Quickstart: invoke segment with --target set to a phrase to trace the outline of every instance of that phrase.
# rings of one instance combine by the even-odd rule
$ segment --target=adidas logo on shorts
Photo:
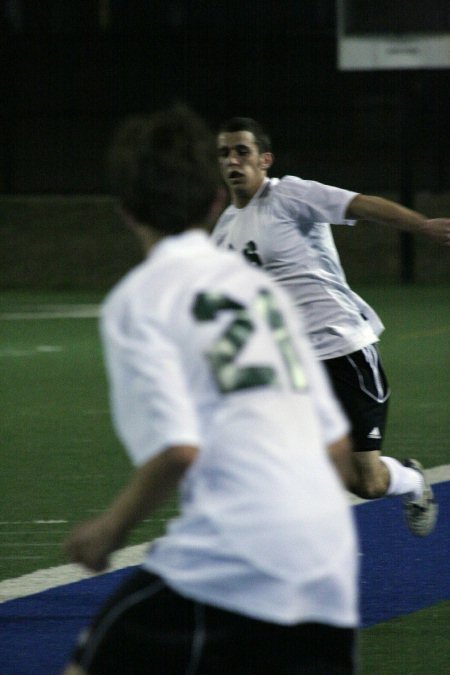
[[[380,431],[378,427],[374,427],[369,433],[367,436],[367,438],[374,439],[381,439],[381,435]]]

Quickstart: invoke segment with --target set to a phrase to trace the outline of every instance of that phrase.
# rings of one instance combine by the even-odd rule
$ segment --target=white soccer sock
[[[419,500],[422,496],[424,486],[424,482],[422,477],[418,471],[409,467],[405,467],[401,462],[391,457],[381,456],[380,459],[386,466],[388,470],[390,478],[389,486],[386,495],[410,495],[412,500]]]

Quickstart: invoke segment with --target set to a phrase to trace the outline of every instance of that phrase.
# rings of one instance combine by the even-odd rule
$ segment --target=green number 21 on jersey
[[[251,338],[255,328],[250,312],[244,305],[222,294],[205,292],[197,294],[192,310],[197,321],[213,321],[221,311],[232,311],[233,319],[227,328],[208,350],[207,355],[220,390],[225,393],[267,385],[276,385],[279,381],[277,371],[272,365],[238,366],[235,359]],[[258,293],[252,305],[264,320],[272,334],[276,345],[281,355],[291,386],[296,390],[303,390],[307,385],[302,365],[294,348],[282,314],[277,305],[275,298],[269,290],[262,289]]]

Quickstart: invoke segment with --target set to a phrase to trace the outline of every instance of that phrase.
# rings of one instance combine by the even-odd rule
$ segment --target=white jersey
[[[102,332],[110,384],[114,424],[135,465],[141,465],[169,446],[185,443],[199,447],[199,455],[180,483],[180,513],[169,525],[166,535],[151,545],[143,567],[162,576],[172,588],[188,598],[264,620],[285,624],[312,621],[351,627],[357,624],[355,532],[346,495],[324,449],[325,443],[339,439],[348,431],[348,425],[331,393],[320,363],[314,359],[287,297],[264,273],[245,264],[238,255],[218,250],[202,231],[193,231],[165,239],[156,245],[148,258],[121,281],[106,299],[102,314]]]
[[[296,306],[302,310],[310,340],[319,359],[328,359],[351,353],[377,341],[384,327],[374,310],[349,287],[340,262],[329,224],[354,224],[345,218],[346,208],[357,193],[290,176],[279,179],[275,178],[267,179],[258,192],[246,207],[238,209],[233,205],[229,206],[220,217],[211,236],[218,246],[242,252],[250,261],[261,266],[290,293]]]

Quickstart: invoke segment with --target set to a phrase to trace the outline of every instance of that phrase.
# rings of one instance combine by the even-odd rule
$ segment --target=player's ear
[[[261,154],[260,159],[260,168],[267,170],[271,167],[274,161],[274,155],[270,152],[265,152]]]

